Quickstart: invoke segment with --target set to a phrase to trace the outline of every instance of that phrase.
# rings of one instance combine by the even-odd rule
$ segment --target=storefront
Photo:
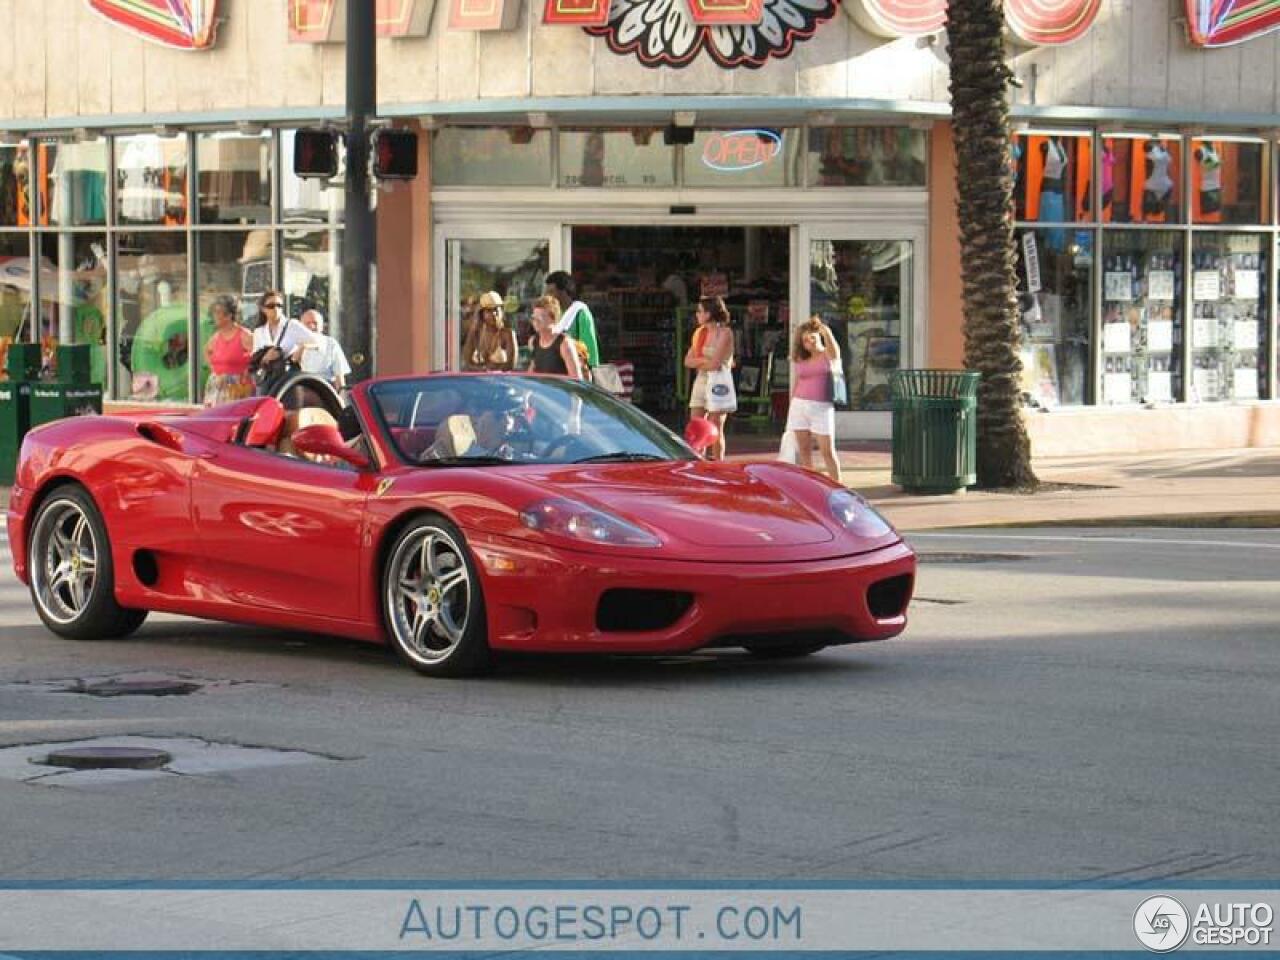
[[[637,405],[666,422],[679,423],[687,404],[688,379],[682,361],[691,339],[693,307],[700,296],[722,296],[731,310],[736,336],[736,372],[743,425],[778,431],[786,403],[792,318],[819,314],[841,339],[853,410],[843,413],[841,429],[851,435],[888,436],[888,370],[924,362],[924,319],[927,313],[927,129],[905,124],[861,127],[741,126],[690,130],[691,144],[666,144],[663,131],[645,127],[539,130],[493,127],[446,127],[433,135],[432,194],[436,280],[434,355],[450,368],[467,364],[459,352],[468,306],[490,288],[504,297],[522,343],[528,338],[528,312],[549,269],[570,269],[596,318],[603,360],[624,366]]]

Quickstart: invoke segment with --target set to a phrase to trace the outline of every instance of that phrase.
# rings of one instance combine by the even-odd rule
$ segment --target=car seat
[[[275,449],[278,443],[285,420],[285,412],[282,404],[273,397],[264,397],[253,415],[244,439],[244,446]]]

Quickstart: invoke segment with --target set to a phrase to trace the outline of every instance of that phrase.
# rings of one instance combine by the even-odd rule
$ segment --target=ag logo
[[[1181,946],[1186,939],[1189,931],[1189,915],[1181,903],[1174,898],[1162,895],[1148,898],[1138,907],[1132,920],[1135,934],[1144,947],[1154,952],[1169,952]]]

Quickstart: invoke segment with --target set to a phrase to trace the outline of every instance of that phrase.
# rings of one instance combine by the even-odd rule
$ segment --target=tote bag
[[[715,370],[707,371],[707,379],[706,410],[713,412],[731,412],[736,410],[736,393],[731,372],[726,366]]]
[[[847,384],[840,361],[831,360],[831,368],[833,383],[833,404],[838,407],[848,406],[848,395]]]

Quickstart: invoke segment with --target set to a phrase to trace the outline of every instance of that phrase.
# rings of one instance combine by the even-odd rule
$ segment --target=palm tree
[[[977,483],[979,487],[1034,487],[1037,481],[1030,464],[1030,442],[1022,419],[1015,259],[1013,185],[1006,89],[1014,76],[1004,57],[1002,0],[948,0],[946,25],[950,62],[950,89],[956,156],[964,312],[965,366],[982,374],[978,392]]]

